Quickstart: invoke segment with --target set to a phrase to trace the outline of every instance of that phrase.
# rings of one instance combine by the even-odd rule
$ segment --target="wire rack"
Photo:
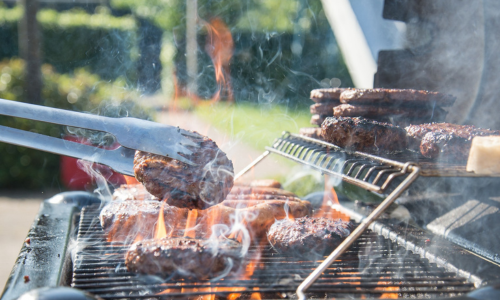
[[[412,162],[403,163],[357,151],[351,152],[327,142],[287,132],[284,132],[281,137],[277,138],[271,147],[266,147],[266,151],[248,166],[234,177],[239,178],[254,167],[270,154],[274,153],[317,170],[325,174],[340,178],[342,181],[376,193],[387,195],[385,198],[371,214],[361,221],[360,225],[307,277],[297,289],[297,295],[300,300],[306,299],[305,292],[329,267],[339,257],[358,239],[374,220],[378,218],[411,184],[419,176],[420,168],[416,163]]]

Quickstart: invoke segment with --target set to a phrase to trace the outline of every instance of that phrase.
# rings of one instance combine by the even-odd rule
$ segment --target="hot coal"
[[[350,233],[353,228],[352,222],[339,220],[333,220],[325,218],[320,218],[302,217],[294,220],[286,219],[274,223],[271,227],[267,235],[270,243],[278,252],[286,254],[297,255],[303,257],[318,257],[327,254],[335,249]]]
[[[405,130],[397,126],[382,122],[367,119],[360,117],[330,117],[325,120],[322,125],[322,136],[324,140],[349,150],[360,151],[375,153],[388,153],[399,152],[405,150],[407,146],[407,139]]]
[[[181,208],[198,209],[205,209],[223,201],[233,186],[233,178],[234,174],[233,165],[224,152],[217,147],[216,143],[207,137],[200,136],[200,138],[190,138],[201,147],[192,149],[194,154],[185,157],[196,164],[198,166],[192,166],[170,158],[141,151],[137,151],[134,158],[134,170],[137,180],[140,181],[151,194],[161,199],[165,199],[169,205],[176,206]]]
[[[478,128],[472,125],[461,125],[446,123],[427,123],[429,124],[411,125],[405,128],[410,139],[410,149],[419,150],[423,156],[430,158],[439,158],[447,160],[463,161],[467,160],[472,142],[473,137],[478,136],[499,135],[500,131],[496,130],[484,129]]]
[[[132,272],[144,274],[157,275],[164,277],[175,277],[200,280],[207,280],[226,275],[239,269],[242,260],[241,255],[241,244],[231,240],[206,240],[186,238],[165,238],[156,240],[149,240],[138,242],[132,245],[125,255],[125,264],[128,270]]]

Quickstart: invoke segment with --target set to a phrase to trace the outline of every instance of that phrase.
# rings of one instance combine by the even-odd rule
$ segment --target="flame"
[[[194,229],[195,225],[196,227],[196,223],[198,216],[198,211],[197,209],[193,209],[188,212],[188,213],[184,235],[184,237],[196,238],[196,233]]]
[[[344,221],[350,221],[350,217],[340,212],[332,207],[332,205],[340,205],[337,194],[334,188],[331,184],[331,182],[328,175],[325,175],[325,191],[322,204],[320,209],[316,210],[313,217],[323,217],[333,219],[340,219]]]
[[[205,48],[213,63],[215,71],[216,80],[219,86],[218,90],[211,100],[211,103],[218,101],[222,95],[228,102],[233,102],[233,94],[229,75],[230,71],[229,67],[233,52],[234,44],[230,30],[222,20],[218,18],[213,18],[210,22],[205,24],[208,34],[208,40]]]
[[[250,299],[255,300],[261,300],[262,298],[261,299],[261,294],[259,292],[255,292],[251,294]],[[257,287],[255,287],[254,290],[259,290],[259,288]]]
[[[384,293],[378,298],[383,299],[397,299],[399,298],[398,293]],[[382,287],[376,287],[375,290],[388,291],[398,291],[400,290],[399,287],[395,286],[386,286]],[[379,285],[388,285],[393,283],[386,281],[385,281],[380,281],[376,283]],[[387,277],[386,277],[382,277],[379,279],[391,279]]]
[[[140,234],[137,234],[136,238],[135,238],[133,243],[139,242],[143,240],[143,236],[139,233]]]
[[[159,239],[167,237],[167,233],[166,228],[164,217],[164,205],[166,205],[166,201],[163,201],[155,228],[155,232],[154,237],[155,239]]]
[[[124,180],[125,179],[127,185],[136,185],[141,183],[139,182],[138,182],[136,178],[131,176],[124,176]]]

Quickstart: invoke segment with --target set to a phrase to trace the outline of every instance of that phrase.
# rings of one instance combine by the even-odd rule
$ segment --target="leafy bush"
[[[52,65],[60,73],[70,72],[76,68],[87,67],[92,72],[106,79],[115,79],[120,76],[125,76],[128,82],[136,82],[136,68],[137,50],[136,23],[134,18],[129,16],[117,17],[110,15],[104,10],[97,14],[89,14],[81,10],[74,10],[63,12],[47,9],[42,9],[38,14],[37,18],[40,24],[42,37],[42,55],[44,62]],[[19,56],[18,41],[18,23],[22,16],[22,11],[20,7],[15,7],[11,9],[0,7],[0,53],[0,59]]]
[[[78,69],[72,75],[56,73],[52,66],[45,64],[42,68],[43,83],[44,83],[42,92],[44,101],[43,105],[52,107],[116,117],[131,116],[146,119],[150,119],[150,112],[138,107],[132,100],[139,96],[128,90],[123,79],[112,82],[102,81],[100,77],[83,69]],[[0,165],[0,188],[21,188],[26,189],[59,188],[59,156],[35,150],[8,144],[0,143]],[[25,96],[23,74],[24,62],[18,59],[0,61],[0,98],[18,101],[25,101]],[[61,138],[67,131],[65,127],[51,124],[4,116],[0,116],[0,124],[11,127]],[[84,131],[79,133],[103,140],[102,134]]]

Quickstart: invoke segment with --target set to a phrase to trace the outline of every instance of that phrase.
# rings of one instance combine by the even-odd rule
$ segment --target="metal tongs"
[[[76,112],[13,101],[0,99],[0,114],[10,116],[56,124],[82,128],[110,133],[122,147],[112,150],[108,150],[31,132],[0,125],[0,142],[4,142],[57,154],[73,157],[108,166],[117,172],[125,175],[134,176],[133,167],[133,158],[136,150],[138,150],[169,157],[190,165],[195,164],[181,155],[190,155],[194,152],[186,147],[200,147],[188,137],[200,138],[200,135],[176,127],[139,119],[127,117],[123,118],[114,118]]]

